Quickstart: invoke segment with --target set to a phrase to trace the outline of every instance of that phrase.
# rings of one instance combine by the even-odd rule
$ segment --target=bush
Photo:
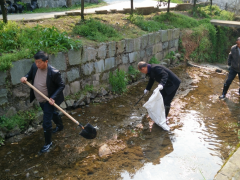
[[[165,59],[173,59],[174,55],[175,57],[175,53],[176,52],[172,51],[170,52],[166,55]]]
[[[125,71],[121,70],[117,70],[114,72],[110,72],[109,78],[109,82],[112,88],[112,90],[114,93],[118,93],[119,94],[125,91],[126,91],[127,83],[128,82]]]
[[[29,110],[31,111],[20,111],[15,115],[11,117],[7,118],[8,117],[2,116],[0,118],[0,127],[5,127],[9,130],[13,129],[16,125],[21,129],[24,129],[25,127],[29,122],[30,121],[36,118],[36,115],[34,110]]]
[[[222,10],[217,5],[213,5],[212,8],[209,4],[209,6],[202,7],[198,7],[197,9],[197,13],[202,17],[210,18],[210,17],[215,19],[226,20],[233,20],[234,18],[234,13],[228,11]]]
[[[73,40],[69,38],[65,32],[61,33],[54,27],[50,28],[46,28],[39,26],[32,28],[20,28],[15,22],[9,21],[8,24],[0,24],[0,52],[2,52],[2,56],[0,56],[0,70],[3,71],[8,69],[12,66],[12,62],[20,59],[27,58],[32,58],[37,51],[42,50],[50,54],[54,54],[60,51],[66,52],[69,49],[75,49],[80,48],[81,42],[77,40]]]
[[[157,60],[155,56],[154,56],[150,59],[149,64],[159,64],[161,62]]]
[[[91,18],[84,21],[83,22],[82,20],[81,25],[76,25],[73,30],[73,32],[80,35],[92,40],[100,42],[109,41],[113,41],[117,40],[122,39],[122,37],[114,28],[109,25],[104,24],[97,20]]]
[[[135,78],[140,72],[140,71],[136,69],[132,66],[130,65],[128,69],[128,73],[129,75],[133,75]]]

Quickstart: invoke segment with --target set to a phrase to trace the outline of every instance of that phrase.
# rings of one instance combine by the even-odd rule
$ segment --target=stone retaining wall
[[[108,84],[109,72],[117,69],[118,68],[127,71],[129,66],[132,65],[136,68],[138,61],[145,61],[147,62],[154,56],[165,65],[170,62],[162,62],[163,58],[171,51],[176,51],[178,48],[178,44],[180,33],[180,29],[173,29],[169,30],[160,30],[160,31],[144,35],[141,37],[133,39],[126,39],[116,42],[101,43],[96,46],[84,46],[77,50],[71,50],[66,53],[59,52],[58,54],[49,56],[49,64],[50,64],[61,71],[62,77],[66,86],[64,90],[64,95],[67,96],[71,94],[75,94],[86,86],[86,84],[98,87],[103,84]],[[34,61],[33,59],[23,59],[12,63],[13,67],[9,70],[5,72],[0,72],[0,115],[12,115],[20,110],[29,110],[34,104],[39,105],[36,101],[29,103],[29,95],[30,89],[24,84],[20,83],[20,78],[26,74],[30,69],[31,66]]]

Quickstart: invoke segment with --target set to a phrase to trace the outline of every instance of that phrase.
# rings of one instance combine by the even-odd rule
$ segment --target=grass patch
[[[171,13],[163,13],[159,15],[153,17],[154,21],[158,22],[159,23],[163,23],[169,28],[179,28],[181,29],[186,28],[191,28],[199,26],[199,24],[198,20],[195,19],[187,16],[185,15],[173,13],[169,12]]]
[[[119,40],[123,38],[112,26],[105,24],[98,20],[91,18],[85,21],[81,21],[81,24],[74,27],[73,32],[77,34],[85,37],[91,40],[97,41],[100,42],[111,41],[115,41]]]
[[[147,20],[143,17],[145,16],[140,15],[132,14],[134,15],[129,15],[127,18],[130,22],[136,25],[143,30],[146,31],[150,32],[167,29],[170,27],[161,22],[159,22],[152,20]]]
[[[3,71],[8,69],[12,66],[12,62],[20,59],[27,58],[32,58],[37,51],[42,50],[50,54],[54,54],[60,51],[65,52],[69,49],[75,49],[80,48],[81,44],[80,40],[74,40],[69,38],[66,32],[60,32],[57,28],[53,26],[50,28],[46,28],[38,25],[32,28],[24,27],[20,28],[20,26],[15,22],[9,21],[7,25],[0,22],[0,52],[2,53],[0,57],[0,70]]]

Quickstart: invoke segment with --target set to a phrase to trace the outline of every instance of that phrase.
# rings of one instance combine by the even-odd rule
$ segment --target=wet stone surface
[[[221,73],[217,73],[215,68],[201,68],[180,66],[172,69],[180,78],[182,82],[176,97],[174,99],[168,120],[171,131],[167,132],[151,122],[147,115],[147,111],[142,106],[148,99],[152,91],[136,106],[134,105],[142,95],[147,83],[143,82],[129,88],[128,92],[114,99],[101,103],[91,104],[83,109],[74,110],[73,117],[83,124],[88,122],[97,128],[97,137],[92,140],[85,139],[79,135],[80,129],[70,120],[63,116],[64,130],[58,133],[53,135],[53,147],[49,153],[38,155],[38,152],[44,143],[43,133],[42,129],[23,139],[17,143],[8,143],[4,146],[0,147],[0,175],[1,179],[58,179],[62,180],[67,179],[75,180],[80,179],[135,179],[139,180],[150,179],[179,180],[194,179],[212,179],[231,152],[239,142],[238,135],[239,128],[237,123],[240,117],[239,108],[238,83],[236,78],[231,86],[226,100],[219,100],[218,97],[221,93],[224,79],[225,79],[224,71]],[[156,88],[156,83],[152,89]]]

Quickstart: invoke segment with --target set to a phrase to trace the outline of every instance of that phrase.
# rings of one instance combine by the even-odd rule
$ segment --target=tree
[[[193,14],[195,14],[196,8],[196,4],[197,0],[194,0],[193,9]]]
[[[81,20],[84,21],[84,0],[81,0]]]
[[[168,4],[167,13],[171,12],[170,11],[170,0],[168,0]]]
[[[131,0],[131,15],[133,15],[133,0]]]
[[[5,0],[0,0],[1,10],[2,10],[3,22],[6,23],[7,23],[7,9],[5,7],[6,3]]]

